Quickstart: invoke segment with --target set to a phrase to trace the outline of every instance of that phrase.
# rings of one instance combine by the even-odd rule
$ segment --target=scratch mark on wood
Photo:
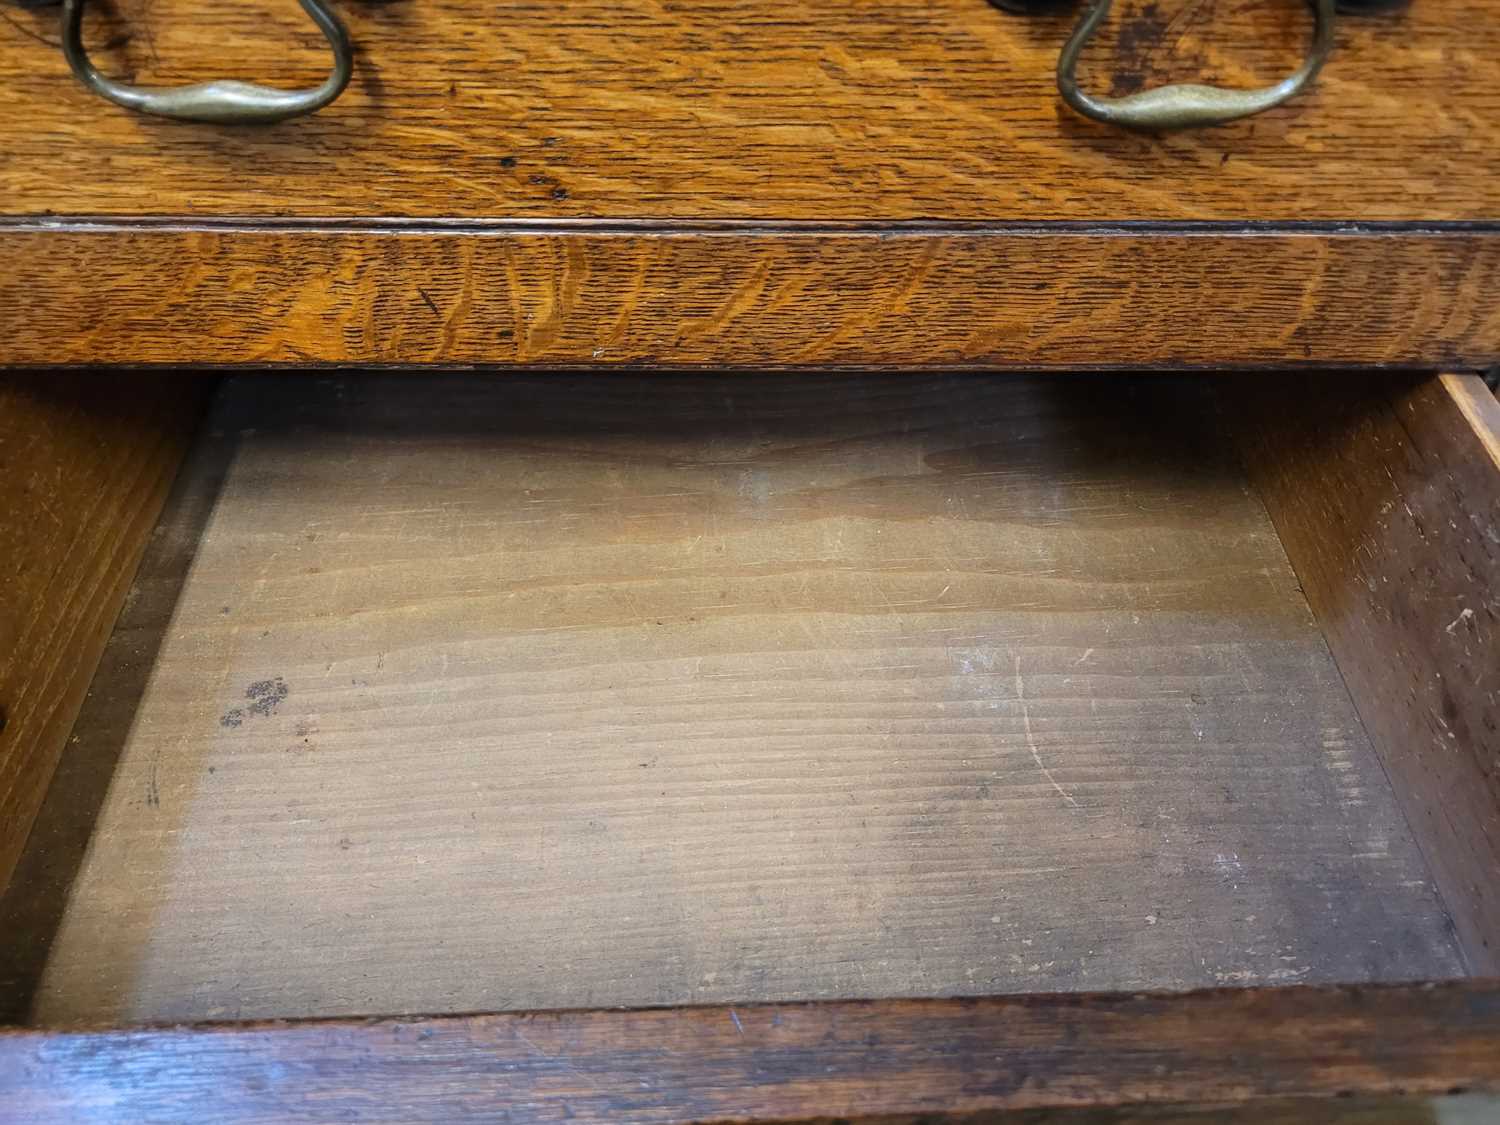
[[[1019,655],[1014,655],[1014,679],[1017,699],[1020,706],[1027,746],[1035,763],[1046,779],[1069,806],[1075,808],[1081,807],[1071,794],[1059,784],[1041,758],[1034,736],[1029,714],[1029,708],[1024,695],[1024,687]]]

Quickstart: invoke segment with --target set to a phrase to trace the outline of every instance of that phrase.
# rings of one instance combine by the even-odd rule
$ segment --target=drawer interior
[[[1205,383],[1161,377],[809,376],[377,376],[226,379],[154,536],[0,913],[0,967],[9,1018],[38,1024],[379,1014],[1432,979],[1466,972],[1451,920],[1266,510],[1224,435]]]

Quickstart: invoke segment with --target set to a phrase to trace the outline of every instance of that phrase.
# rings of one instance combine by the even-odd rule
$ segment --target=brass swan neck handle
[[[1335,0],[1309,0],[1315,19],[1312,45],[1298,70],[1275,84],[1253,89],[1234,89],[1190,83],[1166,85],[1119,97],[1092,95],[1080,89],[1075,75],[1079,56],[1109,12],[1112,0],[1095,0],[1061,51],[1057,69],[1057,83],[1063,100],[1076,111],[1095,120],[1133,130],[1160,131],[1214,125],[1259,113],[1289,100],[1308,86],[1328,59],[1334,44]]]
[[[178,87],[142,87],[120,82],[103,75],[89,58],[82,42],[81,27],[86,0],[64,0],[62,14],[62,49],[72,71],[85,86],[113,103],[145,113],[180,120],[227,124],[254,124],[271,123],[314,112],[333,102],[347,86],[353,69],[353,49],[346,29],[335,13],[320,0],[299,0],[301,6],[323,34],[332,50],[333,64],[328,77],[317,87],[301,90],[286,90],[228,78]]]

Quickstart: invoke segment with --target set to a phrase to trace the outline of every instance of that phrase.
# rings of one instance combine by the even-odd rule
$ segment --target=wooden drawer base
[[[1495,467],[1483,438],[1494,405],[1461,379],[1184,381],[1163,377],[369,377],[237,378],[225,384],[152,543],[0,910],[5,1010],[36,1030],[0,1034],[0,1075],[43,1117],[85,1096],[127,1106],[133,1065],[158,1066],[182,1092],[209,1078],[244,1083],[238,1116],[293,1116],[362,1074],[390,1101],[463,1116],[477,1092],[540,1118],[698,1120],[1234,1104],[1264,1120],[1338,1093],[1389,1101],[1396,1120],[1419,1119],[1428,1095],[1500,1092],[1500,1012],[1492,984],[1376,988],[1489,970],[1494,661]],[[41,1029],[76,1024],[390,1016],[450,1019],[82,1036]],[[698,1005],[704,1010],[464,1017],[463,1012]],[[311,1069],[262,1098],[250,1088],[291,1059]]]

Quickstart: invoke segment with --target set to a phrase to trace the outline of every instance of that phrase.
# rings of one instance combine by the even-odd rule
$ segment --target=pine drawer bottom
[[[65,1026],[388,1017],[590,1009],[719,1006],[728,1031],[635,1030],[636,1044],[781,1034],[781,1012],[865,1019],[828,1002],[934,998],[935,1007],[886,1005],[891,1019],[980,1019],[981,1031],[941,1033],[997,1064],[1022,1012],[1088,1012],[1099,994],[1246,988],[1245,1003],[1350,995],[1264,986],[1364,986],[1491,973],[1492,888],[1472,876],[1493,858],[1496,647],[1495,536],[1495,469],[1484,444],[1488,404],[1464,381],[965,376],[552,376],[235,377],[224,382],[157,525],[0,907],[0,1015],[34,1030],[0,1037],[0,1084]],[[1208,1103],[1334,1095],[1409,1098],[1500,1083],[1500,1063],[1430,1063],[1439,1081],[1255,1081],[1273,1063],[1243,1063],[1240,1086],[1084,1093],[1068,1082],[861,1098],[810,1075],[806,1094],[774,1107],[720,1074],[726,1102],[684,1104],[684,1086],[635,1106],[595,1101],[636,1071],[589,1055],[584,1012],[547,1031],[529,1058],[583,1066],[564,1090],[509,1086],[533,1118],[739,1119]],[[1379,530],[1401,520],[1403,503],[1431,557],[1319,544],[1343,525]],[[1202,1040],[1242,1020],[1233,991],[1160,998],[1142,1030],[1201,1005]],[[1336,572],[1371,564],[1404,566],[1409,607],[1360,615],[1401,572],[1340,584]],[[1462,994],[1483,1042],[1499,1043],[1500,1002],[1485,991]],[[1316,503],[1345,471],[1358,487],[1396,487],[1401,496]],[[484,1035],[526,1054],[524,1026],[498,1017]],[[1019,1009],[951,1008],[940,1000],[1021,996]],[[1446,671],[1445,704],[1422,711],[1428,673]],[[828,1029],[797,1047],[812,1066]],[[422,1024],[447,1037],[474,1019]]]

